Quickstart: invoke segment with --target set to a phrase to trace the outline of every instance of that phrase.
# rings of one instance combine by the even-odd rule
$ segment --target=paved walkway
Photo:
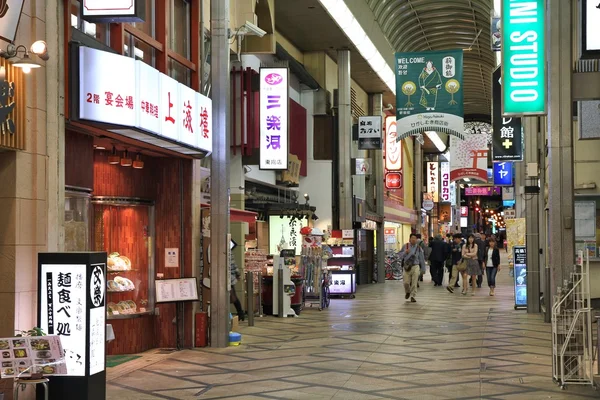
[[[436,399],[597,399],[600,395],[591,388],[571,386],[563,392],[551,381],[550,325],[544,323],[541,317],[514,310],[511,281],[505,268],[499,273],[497,297],[489,297],[487,288],[479,289],[474,297],[449,294],[444,288],[435,287],[427,280],[421,286],[416,303],[405,302],[401,284],[396,282],[361,287],[355,300],[334,300],[328,310],[305,309],[300,318],[282,319],[267,317],[257,320],[254,327],[242,326],[243,345],[236,348],[181,351],[166,357],[140,359],[137,371],[125,364],[123,372],[109,370],[108,399],[345,399],[413,399],[417,400]]]

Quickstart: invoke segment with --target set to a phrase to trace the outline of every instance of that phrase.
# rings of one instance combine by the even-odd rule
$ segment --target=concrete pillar
[[[525,218],[525,197],[523,194],[526,179],[525,176],[526,168],[525,170],[524,162],[517,162],[514,164],[515,170],[515,214],[516,218]]]
[[[525,205],[526,231],[527,265],[527,313],[540,313],[540,307],[540,226],[539,221],[540,217],[539,202],[539,196],[543,194],[537,195],[528,194],[523,197]],[[525,165],[536,163],[539,167],[539,151],[538,147],[539,119],[536,117],[527,117],[522,119],[524,123],[525,149]],[[531,175],[525,174],[525,186],[534,186],[538,185],[538,178],[539,174],[537,170]]]
[[[339,197],[339,229],[352,229],[352,218],[353,194],[351,170],[350,166],[352,145],[352,125],[351,102],[351,81],[350,58],[350,50],[346,49],[338,50],[338,108],[339,122],[338,137]]]
[[[551,293],[546,295],[554,296],[557,287],[562,287],[570,272],[574,263],[575,252],[574,247],[574,175],[571,82],[572,78],[573,10],[573,0],[549,0],[547,4],[548,44],[547,50],[548,86],[548,150],[549,164],[548,169],[549,203],[549,261],[552,271]]]
[[[211,15],[211,67],[213,114],[213,152],[211,156],[211,265],[211,317],[210,321],[211,347],[226,347],[228,343],[229,287],[230,283],[229,254],[229,213],[230,209],[229,198],[230,176],[229,166],[230,146],[230,88],[229,12],[230,0],[212,0],[210,5]]]
[[[415,187],[414,185],[415,208],[417,215],[416,230],[417,234],[422,232],[422,211],[421,213],[422,205],[423,183],[423,150],[421,144],[414,140],[414,165]]]
[[[383,150],[370,150],[372,166],[372,177],[375,183],[375,200],[376,212],[379,217],[384,217],[384,173]],[[385,256],[384,223],[377,225],[376,238],[377,255],[376,260],[377,279],[378,283],[385,283]],[[383,95],[379,93],[371,95],[371,115],[383,115]]]

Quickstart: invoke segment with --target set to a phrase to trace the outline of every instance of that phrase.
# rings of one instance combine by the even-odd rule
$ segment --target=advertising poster
[[[440,207],[439,218],[439,222],[442,223],[451,223],[452,221],[452,212],[451,205],[449,204],[442,204]]]
[[[450,176],[451,181],[454,181],[467,178],[485,183],[488,183],[488,155],[489,151],[487,134],[472,134],[468,133],[464,135],[464,140],[454,136],[450,137],[450,165],[451,169]]]
[[[493,152],[493,161],[523,161],[523,139],[521,118],[508,116],[504,117],[502,114],[502,93],[501,68],[499,67],[493,72],[492,83],[493,98],[492,111],[492,122],[493,130],[492,134]]]
[[[513,249],[514,271],[514,281],[515,303],[515,308],[526,307],[527,305],[527,252],[525,246],[515,246]]]
[[[398,141],[414,135],[422,140],[422,134],[427,131],[441,132],[462,137],[464,129],[463,106],[463,49],[455,50],[403,53],[396,53],[395,59],[396,73],[396,110]]]
[[[1,361],[0,378],[6,379],[31,377],[32,374],[42,374],[46,376],[53,375],[67,375],[67,368],[63,354],[63,350],[60,337],[55,335],[50,336],[22,337],[0,338],[0,355]]]
[[[493,17],[491,20],[491,47],[492,51],[501,51],[501,21],[500,17]]]
[[[288,249],[295,249],[296,254],[301,254],[303,241],[300,232],[307,220],[301,220],[284,215],[282,219],[280,216],[269,216],[269,254],[279,254],[281,250]]]

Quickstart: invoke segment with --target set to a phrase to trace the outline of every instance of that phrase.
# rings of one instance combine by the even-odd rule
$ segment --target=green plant
[[[31,337],[42,336],[46,336],[46,334],[41,328],[35,327],[27,331],[17,331],[16,337]]]

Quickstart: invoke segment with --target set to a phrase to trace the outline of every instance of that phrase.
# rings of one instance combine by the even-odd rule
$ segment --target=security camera
[[[256,25],[248,21],[246,21],[243,26],[239,29],[239,33],[237,34],[248,36],[252,35],[253,36],[263,37],[268,33]]]

